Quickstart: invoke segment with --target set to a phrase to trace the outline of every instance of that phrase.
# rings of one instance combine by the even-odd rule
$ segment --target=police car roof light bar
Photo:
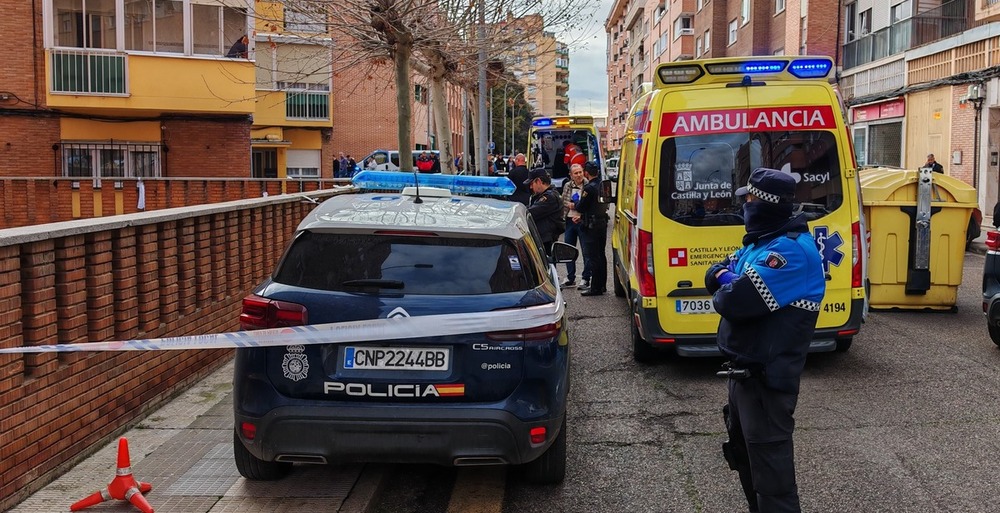
[[[439,188],[450,190],[452,194],[466,194],[490,196],[508,196],[514,193],[516,189],[515,185],[507,178],[502,176],[490,177],[459,175],[429,174],[416,174],[397,172],[365,170],[352,177],[352,185],[362,190],[401,191],[407,187],[423,186]]]

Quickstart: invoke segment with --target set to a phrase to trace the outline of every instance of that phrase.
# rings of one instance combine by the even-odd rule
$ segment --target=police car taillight
[[[486,333],[486,337],[491,340],[500,341],[524,341],[528,342],[533,341],[548,340],[558,336],[562,329],[562,322],[558,322],[521,330]]]
[[[242,330],[249,330],[307,325],[307,310],[303,305],[282,301],[276,301],[254,295],[249,295],[243,299],[242,310],[239,319]]]
[[[662,66],[657,69],[658,76],[664,84],[678,84],[691,83],[695,81],[703,75],[704,71],[702,67],[698,65],[681,65],[677,66]]]
[[[987,231],[987,237],[985,243],[988,249],[992,251],[1000,251],[1000,232],[994,231]]]

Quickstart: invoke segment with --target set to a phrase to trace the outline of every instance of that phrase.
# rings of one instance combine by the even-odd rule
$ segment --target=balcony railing
[[[969,28],[970,24],[967,0],[952,0],[939,7],[919,14],[844,45],[844,70],[855,67],[906,51],[910,49],[937,41],[961,32]]]
[[[288,91],[286,98],[286,118],[291,119],[318,120],[324,120],[329,119],[330,99],[330,92],[296,91]]]
[[[52,93],[66,93],[125,96],[129,94],[127,75],[128,66],[126,54],[113,51],[96,49],[54,49],[50,51],[51,89]]]

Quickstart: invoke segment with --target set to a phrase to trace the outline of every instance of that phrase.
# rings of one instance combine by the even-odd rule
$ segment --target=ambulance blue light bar
[[[420,186],[448,189],[454,194],[468,194],[490,196],[508,196],[514,193],[516,189],[515,185],[507,178],[502,176],[490,177],[460,175],[428,174],[366,170],[359,173],[352,178],[352,184],[359,189],[368,190],[384,190],[401,191],[406,187],[416,186],[418,178]]]
[[[543,119],[538,119],[533,121],[531,125],[538,127],[545,127],[552,126],[555,124],[553,120],[548,118]]]
[[[774,60],[772,61],[760,61],[738,62],[726,63],[706,64],[706,68],[708,72],[715,75],[726,74],[743,74],[747,75],[758,74],[768,74],[779,73],[785,69],[787,61]]]
[[[793,61],[789,66],[788,71],[794,76],[798,78],[822,78],[828,75],[832,68],[832,61],[825,59],[804,59]]]

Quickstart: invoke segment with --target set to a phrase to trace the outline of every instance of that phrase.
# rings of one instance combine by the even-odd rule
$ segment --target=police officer
[[[595,162],[589,161],[584,164],[584,173],[588,182],[584,187],[579,200],[574,203],[574,209],[581,214],[575,221],[581,223],[581,240],[585,262],[589,261],[591,272],[590,286],[586,289],[581,289],[581,296],[597,296],[602,295],[606,292],[607,282],[607,261],[605,251],[608,224],[607,205],[600,202],[601,192],[600,168]]]
[[[563,217],[563,205],[560,195],[551,184],[551,178],[545,170],[541,168],[531,169],[528,178],[522,183],[530,187],[532,194],[528,206],[528,210],[542,239],[546,255],[550,254],[552,244],[565,229]]]
[[[731,468],[738,471],[742,487],[752,513],[799,512],[800,508],[794,469],[793,445],[794,413],[799,390],[799,383],[825,291],[825,281],[821,257],[803,215],[792,216],[796,183],[789,173],[759,167],[751,174],[748,185],[737,190],[735,195],[747,197],[744,209],[745,234],[742,248],[720,263],[713,265],[706,274],[705,282],[721,318],[717,339],[719,349],[730,361],[720,375],[728,376],[728,404],[723,409],[730,440],[723,445],[723,452]]]

